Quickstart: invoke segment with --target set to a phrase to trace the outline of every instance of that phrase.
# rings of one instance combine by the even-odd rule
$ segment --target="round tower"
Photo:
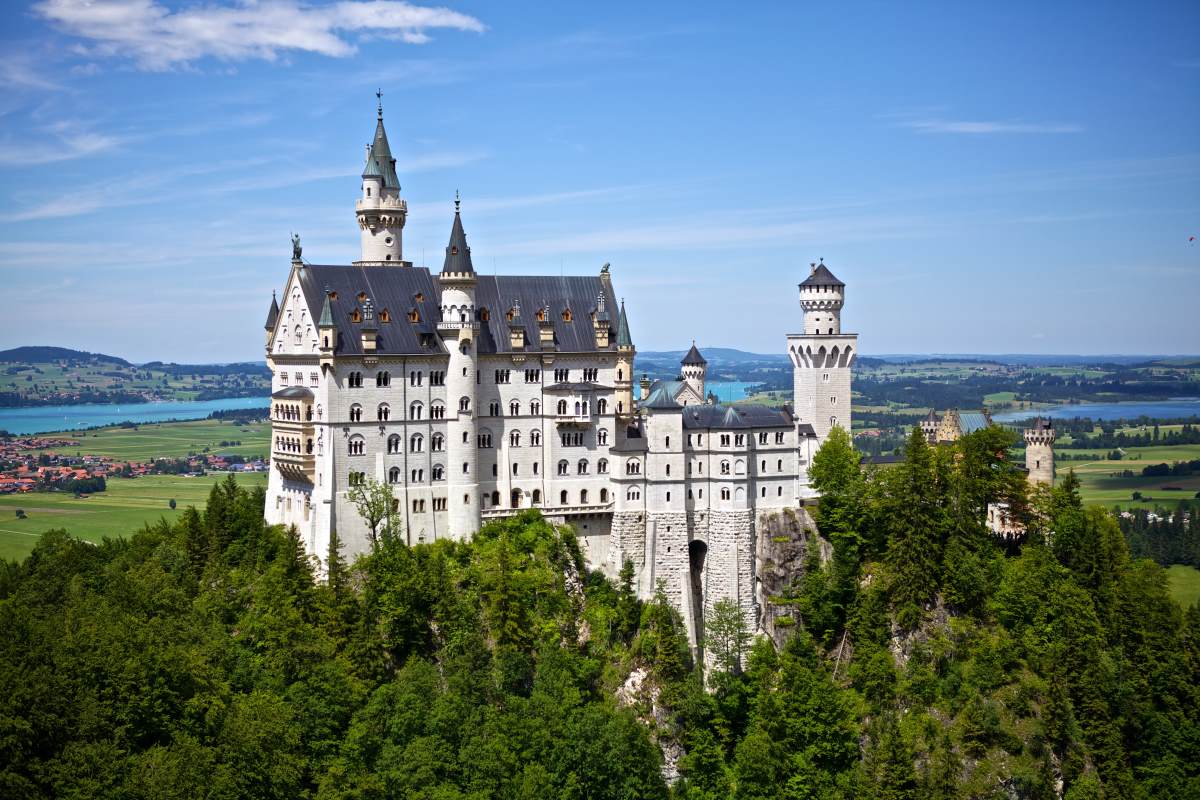
[[[1056,438],[1056,433],[1051,420],[1038,418],[1031,428],[1024,430],[1024,438],[1026,446],[1026,465],[1028,472],[1028,479],[1031,484],[1053,485],[1054,475],[1054,459],[1053,444]]]
[[[707,363],[696,347],[694,339],[690,350],[686,353],[681,362],[681,373],[685,382],[691,386],[702,399],[705,397],[705,380]]]
[[[356,202],[356,214],[361,233],[361,258],[357,264],[403,264],[402,234],[407,212],[406,202],[399,197],[400,185],[384,127],[381,101],[377,113],[377,125],[373,142],[367,146],[366,161],[362,178],[362,194]]]
[[[480,528],[481,520],[477,467],[476,383],[478,327],[475,314],[475,292],[477,281],[462,225],[458,200],[456,200],[454,221],[443,268],[438,278],[441,288],[441,320],[436,327],[449,354],[445,383],[447,410],[446,473],[448,490],[449,536],[460,541],[468,538]]]
[[[840,335],[840,315],[844,302],[845,285],[833,275],[822,261],[817,264],[811,264],[811,274],[800,286],[800,300],[804,317],[804,335]]]

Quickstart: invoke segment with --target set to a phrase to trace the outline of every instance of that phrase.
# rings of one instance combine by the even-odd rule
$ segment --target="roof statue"
[[[605,262],[601,268],[601,274],[609,274],[610,270],[610,262]]]
[[[293,252],[292,257],[292,261],[301,261],[302,249],[299,234],[293,233],[291,237],[292,247]]]

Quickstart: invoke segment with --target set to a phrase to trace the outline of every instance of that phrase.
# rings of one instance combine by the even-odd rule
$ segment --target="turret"
[[[840,313],[844,303],[844,294],[845,284],[835,277],[822,261],[819,263],[810,265],[811,271],[809,277],[799,285],[801,306],[804,314],[804,335],[840,335]]]
[[[366,159],[362,176],[362,195],[356,203],[356,213],[361,233],[361,257],[360,264],[393,264],[403,267],[402,234],[407,212],[406,202],[399,197],[400,185],[383,122],[382,106],[380,101],[375,134],[372,143],[367,146]]]
[[[1053,444],[1056,438],[1056,432],[1050,419],[1037,418],[1031,428],[1024,430],[1024,438],[1026,446],[1026,465],[1028,472],[1028,479],[1031,484],[1053,485],[1054,475],[1054,459]]]
[[[618,315],[616,339],[615,343],[617,351],[616,364],[616,380],[614,384],[618,415],[632,415],[634,408],[632,392],[634,360],[636,353],[632,340],[624,300],[622,300]]]
[[[274,292],[273,292],[271,305],[267,317],[265,324],[266,340],[266,346],[269,350],[273,334],[279,315],[279,308],[276,297]]]
[[[325,296],[317,326],[319,339],[320,362],[322,369],[332,368],[334,353],[337,347],[337,331],[333,319],[331,304],[331,293],[328,287],[325,288]]]
[[[694,339],[690,350],[686,353],[681,362],[683,380],[690,385],[701,398],[705,397],[705,380],[707,363],[696,347]]]
[[[462,541],[478,531],[481,521],[481,511],[477,470],[476,382],[478,326],[475,315],[475,292],[477,281],[461,220],[460,203],[456,198],[454,219],[443,267],[438,279],[441,286],[441,319],[437,327],[449,355],[446,378],[447,410],[447,476],[450,537]]]

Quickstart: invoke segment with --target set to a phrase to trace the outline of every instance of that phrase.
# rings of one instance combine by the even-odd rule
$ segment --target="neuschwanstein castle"
[[[704,610],[725,596],[737,600],[753,630],[756,625],[756,522],[764,512],[798,508],[814,496],[807,476],[812,457],[833,426],[851,427],[851,376],[858,338],[840,330],[845,285],[823,264],[804,270],[799,287],[804,332],[787,336],[786,347],[795,371],[792,406],[721,405],[705,393],[706,361],[694,345],[683,359],[678,381],[635,381],[635,321],[628,316],[607,266],[594,274],[562,277],[479,275],[474,266],[457,200],[441,270],[436,273],[405,260],[402,244],[407,211],[380,110],[355,209],[361,236],[361,259],[348,265],[313,265],[301,260],[298,242],[280,303],[273,299],[266,325],[267,363],[272,372],[273,452],[266,511],[268,522],[296,526],[310,552],[324,559],[334,527],[349,557],[369,549],[369,529],[346,494],[355,483],[371,479],[389,484],[409,543],[468,538],[487,521],[536,507],[549,519],[573,525],[589,563],[615,577],[625,559],[634,561],[640,594],[648,598],[661,580],[683,615],[694,643]]]

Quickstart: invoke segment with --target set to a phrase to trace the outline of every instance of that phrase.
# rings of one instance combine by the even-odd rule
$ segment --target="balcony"
[[[271,460],[272,464],[284,478],[288,480],[312,484],[315,476],[315,455],[310,453],[277,451],[272,453]]]

